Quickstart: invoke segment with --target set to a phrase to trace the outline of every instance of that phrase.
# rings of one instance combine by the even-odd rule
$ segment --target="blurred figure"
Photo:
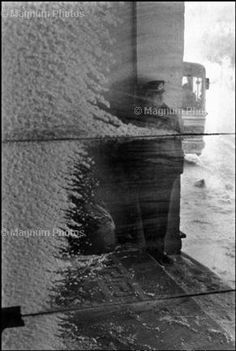
[[[137,239],[140,240],[140,222],[142,223],[143,237],[143,241],[146,249],[162,264],[170,264],[173,260],[165,253],[165,239],[167,231],[168,217],[171,193],[175,179],[183,172],[183,154],[181,137],[152,138],[145,138],[122,143],[120,146],[119,154],[123,161],[123,168],[126,175],[127,191],[129,194],[129,202],[125,204],[127,213],[133,212],[137,216],[130,216],[132,223],[127,223],[127,227],[134,227],[139,234]],[[138,119],[133,120],[136,125],[148,127],[150,126],[165,130],[171,130],[175,132],[181,132],[181,124],[178,117],[163,101],[164,85],[164,81],[154,81],[147,83],[144,87],[144,94],[143,115]]]

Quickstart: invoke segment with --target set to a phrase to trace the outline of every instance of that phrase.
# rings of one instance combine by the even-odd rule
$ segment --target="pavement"
[[[185,254],[173,256],[174,265],[162,267],[151,255],[133,248],[120,248],[116,252],[107,255],[100,265],[86,268],[81,271],[81,263],[79,259],[74,263],[74,272],[76,272],[70,280],[70,292],[73,285],[73,293],[62,307],[66,308],[76,307],[76,311],[68,313],[66,322],[72,332],[77,340],[77,349],[134,350],[235,350],[233,332],[234,327],[233,314],[234,292],[224,292],[230,289],[212,272]],[[208,296],[208,292],[218,292]]]

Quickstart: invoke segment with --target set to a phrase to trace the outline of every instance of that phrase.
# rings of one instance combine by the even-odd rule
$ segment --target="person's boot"
[[[172,265],[174,264],[174,260],[169,256],[165,253],[160,254],[162,255],[157,256],[157,258],[156,258],[159,263],[163,266],[168,265]]]
[[[164,252],[160,252],[158,249],[154,248],[155,249],[148,249],[148,253],[152,255],[158,262],[160,264],[163,266],[168,265],[172,265],[174,263],[173,259]]]
[[[150,242],[147,248],[147,252],[153,256],[162,266],[168,265],[172,265],[174,262],[172,258],[171,258],[165,253],[164,248],[164,239],[159,239],[159,240],[155,242],[155,245],[153,242],[153,245],[149,245],[151,244]]]

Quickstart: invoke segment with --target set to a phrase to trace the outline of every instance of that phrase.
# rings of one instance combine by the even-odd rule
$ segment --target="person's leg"
[[[146,198],[141,197],[140,201],[140,205],[142,216],[144,230],[147,247],[155,247],[161,251],[159,252],[164,252],[164,239],[166,234],[168,215],[169,206],[170,194],[166,194],[166,199],[161,199],[157,197],[159,193],[158,189],[153,189],[153,193],[151,195],[149,199],[145,196]]]
[[[170,203],[170,197],[173,184],[172,178],[168,178],[165,173],[159,171],[158,179],[154,182],[148,184],[144,184],[139,194],[139,199],[141,212],[142,216],[144,233],[146,242],[146,246],[147,250],[153,254],[161,263],[171,263],[165,253],[165,237],[167,232],[168,216],[169,209]]]

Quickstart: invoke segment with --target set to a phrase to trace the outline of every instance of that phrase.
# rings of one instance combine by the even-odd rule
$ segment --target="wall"
[[[141,85],[146,81],[157,80],[164,80],[166,83],[166,89],[165,100],[168,105],[177,108],[181,106],[181,92],[182,68],[184,44],[184,2],[137,2],[135,3],[127,2],[124,4],[114,4],[116,13],[120,20],[113,34],[115,42],[113,48],[115,62],[112,67],[108,80],[108,86],[110,91],[108,96],[112,107],[119,116],[125,117],[132,112],[137,83]]]
[[[127,117],[127,114],[131,113],[132,109],[133,95],[135,91],[137,75],[136,64],[136,38],[135,15],[135,2],[127,2],[125,3],[113,3],[112,7],[118,19],[118,23],[116,28],[111,28],[112,37],[114,41],[112,49],[114,60],[108,77],[108,82],[107,86],[109,90],[107,97],[111,104],[111,107],[114,113],[120,117]]]
[[[166,103],[172,107],[177,108],[181,106],[181,90],[182,68],[184,44],[184,2],[137,2],[137,74],[139,82],[153,80],[164,80],[166,83],[166,92],[165,97]]]
[[[58,31],[58,23],[49,31],[47,26],[38,28],[39,22],[36,27],[33,21],[13,18],[5,29],[3,45],[4,51],[4,86],[3,103],[4,133],[10,141],[4,144],[3,156],[4,160],[3,203],[3,226],[8,233],[17,229],[24,231],[42,229],[51,232],[48,238],[20,237],[6,235],[3,242],[4,269],[3,273],[4,287],[4,305],[21,304],[25,312],[47,307],[48,287],[50,278],[62,263],[59,258],[55,258],[59,244],[52,235],[53,230],[66,226],[64,215],[64,211],[69,208],[68,190],[72,177],[70,168],[79,160],[84,164],[83,150],[81,143],[63,141],[45,142],[37,142],[37,139],[69,136],[66,131],[78,131],[83,118],[81,129],[89,123],[84,116],[78,116],[76,106],[71,111],[65,97],[65,92],[76,96],[77,83],[73,84],[73,78],[79,77],[79,73],[74,77],[74,70],[79,64],[71,54],[78,43],[78,36],[72,36],[74,29],[69,26],[67,34],[75,39],[62,41],[64,26]],[[136,80],[163,79],[167,81],[168,101],[171,106],[177,106],[179,101],[178,86],[180,82],[182,55],[182,37],[176,39],[176,22],[182,33],[183,25],[183,4],[137,2],[137,32],[136,34],[134,3],[128,2],[123,4],[116,3],[114,9],[121,22],[113,30],[115,42],[112,50],[116,61],[107,76],[109,89],[108,96],[113,109],[122,115],[126,115],[132,110],[133,94],[136,87]],[[41,338],[36,327],[28,325],[28,330],[16,332],[11,345],[34,347],[44,348],[46,336]],[[90,120],[91,131],[103,130],[118,132],[115,127],[108,128],[108,124]],[[57,74],[50,74],[50,66],[46,61],[53,60]],[[29,139],[29,142],[13,142],[13,139]],[[60,68],[66,66],[64,75]],[[33,136],[36,140],[33,144],[30,139]],[[32,339],[32,344],[28,341],[32,333]],[[50,83],[45,83],[47,75]],[[46,270],[49,274],[43,279]],[[19,340],[21,334],[24,342]]]

